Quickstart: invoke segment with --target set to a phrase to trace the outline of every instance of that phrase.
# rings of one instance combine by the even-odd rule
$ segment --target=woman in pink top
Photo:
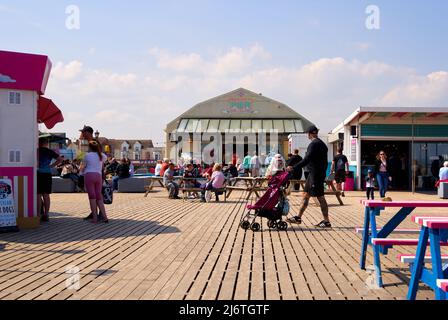
[[[97,223],[98,219],[97,212],[97,206],[102,214],[101,218],[104,223],[108,223],[108,218],[105,210],[102,193],[102,189],[103,181],[102,177],[103,169],[103,165],[107,157],[101,152],[99,144],[95,141],[89,141],[89,150],[85,157],[81,166],[80,170],[84,176],[85,182],[85,187],[88,194],[90,205],[93,215],[92,223]]]
[[[201,202],[206,202],[205,195],[206,191],[216,192],[219,189],[223,188],[225,181],[225,177],[223,173],[222,172],[222,166],[219,164],[215,164],[213,168],[213,171],[210,179],[206,184],[202,186],[201,197]]]

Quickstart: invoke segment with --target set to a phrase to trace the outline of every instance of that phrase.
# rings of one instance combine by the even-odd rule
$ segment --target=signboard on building
[[[14,204],[13,190],[11,180],[7,179],[0,179],[0,232],[5,231],[17,231],[16,216]]]
[[[351,153],[350,159],[352,162],[356,162],[357,160],[357,140],[356,138],[352,138],[351,141],[351,146],[350,151],[351,149],[350,155]]]

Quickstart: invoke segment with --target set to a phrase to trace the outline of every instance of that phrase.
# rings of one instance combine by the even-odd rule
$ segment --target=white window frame
[[[9,149],[7,154],[8,158],[8,163],[13,164],[22,164],[23,162],[23,151],[21,149],[17,149],[17,148],[15,149]],[[15,153],[14,154],[14,161],[11,161],[10,154],[11,156],[11,152]],[[21,161],[17,161],[17,153],[19,153],[19,159]]]
[[[11,106],[20,106],[22,105],[23,97],[22,92],[18,91],[9,91],[8,94],[8,104]],[[11,94],[14,94],[14,99],[13,103],[11,103]],[[19,103],[16,103],[17,99],[18,96],[19,98]]]

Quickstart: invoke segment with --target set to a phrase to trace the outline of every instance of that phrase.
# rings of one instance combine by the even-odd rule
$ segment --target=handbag
[[[113,188],[111,184],[107,182],[104,182],[103,185],[102,189],[103,201],[104,204],[109,205],[113,203]]]

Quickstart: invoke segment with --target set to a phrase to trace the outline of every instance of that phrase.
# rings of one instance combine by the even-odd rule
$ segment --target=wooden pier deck
[[[328,197],[333,230],[320,230],[312,226],[321,220],[320,209],[312,204],[305,214],[303,226],[290,226],[286,232],[269,230],[263,218],[261,232],[243,231],[238,225],[245,210],[245,194],[236,192],[226,203],[200,203],[196,201],[168,200],[165,191],[151,193],[147,199],[141,194],[116,194],[113,205],[107,207],[111,223],[95,225],[81,220],[89,213],[86,194],[53,194],[51,221],[34,230],[23,231],[16,234],[0,234],[0,299],[106,299],[119,300],[123,299],[230,300],[352,300],[405,299],[410,275],[408,266],[400,263],[396,257],[400,253],[413,253],[414,248],[394,248],[388,256],[382,256],[385,288],[373,288],[373,273],[358,269],[361,239],[353,230],[362,224],[363,214],[358,200],[365,195],[360,192],[349,193],[344,199],[345,205],[340,207],[335,197]],[[436,200],[435,196],[393,193],[387,194],[396,199],[415,199]],[[70,272],[79,270],[79,289],[70,287]],[[296,193],[290,197],[293,214],[297,212],[301,199]],[[417,299],[434,299],[433,291],[423,287]],[[394,212],[388,210],[378,220],[382,222]],[[409,219],[403,227],[417,228]],[[367,264],[372,264],[372,257],[369,251]]]

